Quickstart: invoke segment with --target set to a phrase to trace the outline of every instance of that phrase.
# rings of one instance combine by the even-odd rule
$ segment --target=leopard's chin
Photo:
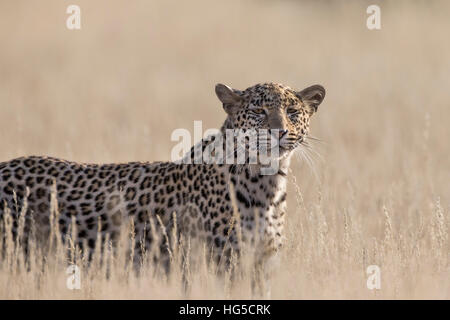
[[[293,153],[296,148],[295,146],[291,145],[287,146],[280,146],[279,151],[279,158],[282,159],[286,158],[287,157],[292,153]]]

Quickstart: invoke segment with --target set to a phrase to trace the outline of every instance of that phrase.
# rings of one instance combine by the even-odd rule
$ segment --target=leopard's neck
[[[281,234],[283,229],[286,209],[286,204],[287,176],[291,159],[291,153],[278,160],[278,167],[274,174],[268,175],[262,174],[260,165],[256,164],[232,165],[234,164],[211,164],[217,166],[217,170],[222,173],[231,186],[229,190],[238,207],[243,235],[247,240],[254,239],[255,231],[257,227],[260,239],[264,239],[264,250],[272,252],[280,247],[282,242]],[[211,145],[211,138],[202,140],[197,145],[192,147],[190,155],[194,156],[194,150],[205,150],[206,146]]]

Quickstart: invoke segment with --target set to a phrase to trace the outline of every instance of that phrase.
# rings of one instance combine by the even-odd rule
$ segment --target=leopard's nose
[[[282,129],[280,130],[279,131],[279,139],[280,139],[289,132],[287,131],[289,130]]]

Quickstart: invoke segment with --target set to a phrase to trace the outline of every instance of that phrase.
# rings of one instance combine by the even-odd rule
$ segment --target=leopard
[[[76,224],[76,244],[88,250],[93,251],[99,238],[117,239],[124,224],[133,219],[135,235],[135,250],[139,252],[156,245],[159,252],[158,258],[164,265],[170,265],[168,243],[173,239],[153,236],[151,231],[163,227],[167,230],[176,227],[178,239],[196,239],[208,247],[215,262],[239,253],[245,243],[253,248],[261,264],[279,253],[285,240],[284,229],[287,206],[287,182],[292,154],[308,139],[310,119],[317,111],[325,96],[325,88],[320,85],[313,85],[299,91],[278,83],[269,82],[257,84],[241,91],[220,83],[215,86],[215,92],[226,114],[226,118],[218,133],[206,137],[192,147],[183,159],[193,160],[198,152],[202,152],[228,130],[242,130],[263,129],[275,134],[275,138],[279,151],[276,158],[276,171],[270,174],[263,174],[263,163],[248,163],[248,156],[242,164],[226,163],[218,161],[210,163],[190,163],[186,161],[158,162],[135,162],[104,164],[79,163],[48,156],[25,156],[0,163],[0,222],[4,218],[7,209],[13,218],[13,233],[17,234],[19,217],[26,202],[25,221],[22,232],[25,236],[34,228],[37,235],[44,240],[50,236],[52,218],[52,198],[57,204],[58,213],[56,223],[62,236],[72,232],[72,223]],[[244,152],[232,149],[235,156]]]

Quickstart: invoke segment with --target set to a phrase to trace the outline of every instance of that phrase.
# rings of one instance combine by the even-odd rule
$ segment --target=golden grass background
[[[225,115],[214,93],[214,84],[221,82],[242,90],[258,82],[278,82],[300,89],[317,82],[327,88],[327,95],[312,123],[312,134],[324,141],[316,146],[322,157],[316,157],[314,171],[298,158],[294,160],[289,186],[287,237],[279,268],[272,284],[272,299],[328,298],[450,298],[449,216],[450,203],[449,96],[450,44],[447,38],[449,3],[444,1],[380,1],[382,30],[370,31],[366,28],[366,9],[373,1],[136,1],[101,0],[51,1],[17,1],[0,1],[0,162],[24,155],[50,155],[83,162],[109,162],[169,160],[172,146],[170,135],[175,128],[193,129],[193,120],[203,120],[203,129],[220,127]],[[66,290],[64,269],[55,266],[29,273],[10,270],[0,263],[0,298],[183,298],[179,285],[149,276],[138,279],[121,277],[121,271],[109,281],[93,278],[91,282],[85,281],[80,291]],[[196,274],[191,298],[249,298],[249,283],[244,281],[234,289],[222,290],[208,271]],[[70,3],[81,6],[81,31],[71,31],[65,27],[66,9]],[[381,267],[381,291],[367,290],[365,268],[373,263]]]

